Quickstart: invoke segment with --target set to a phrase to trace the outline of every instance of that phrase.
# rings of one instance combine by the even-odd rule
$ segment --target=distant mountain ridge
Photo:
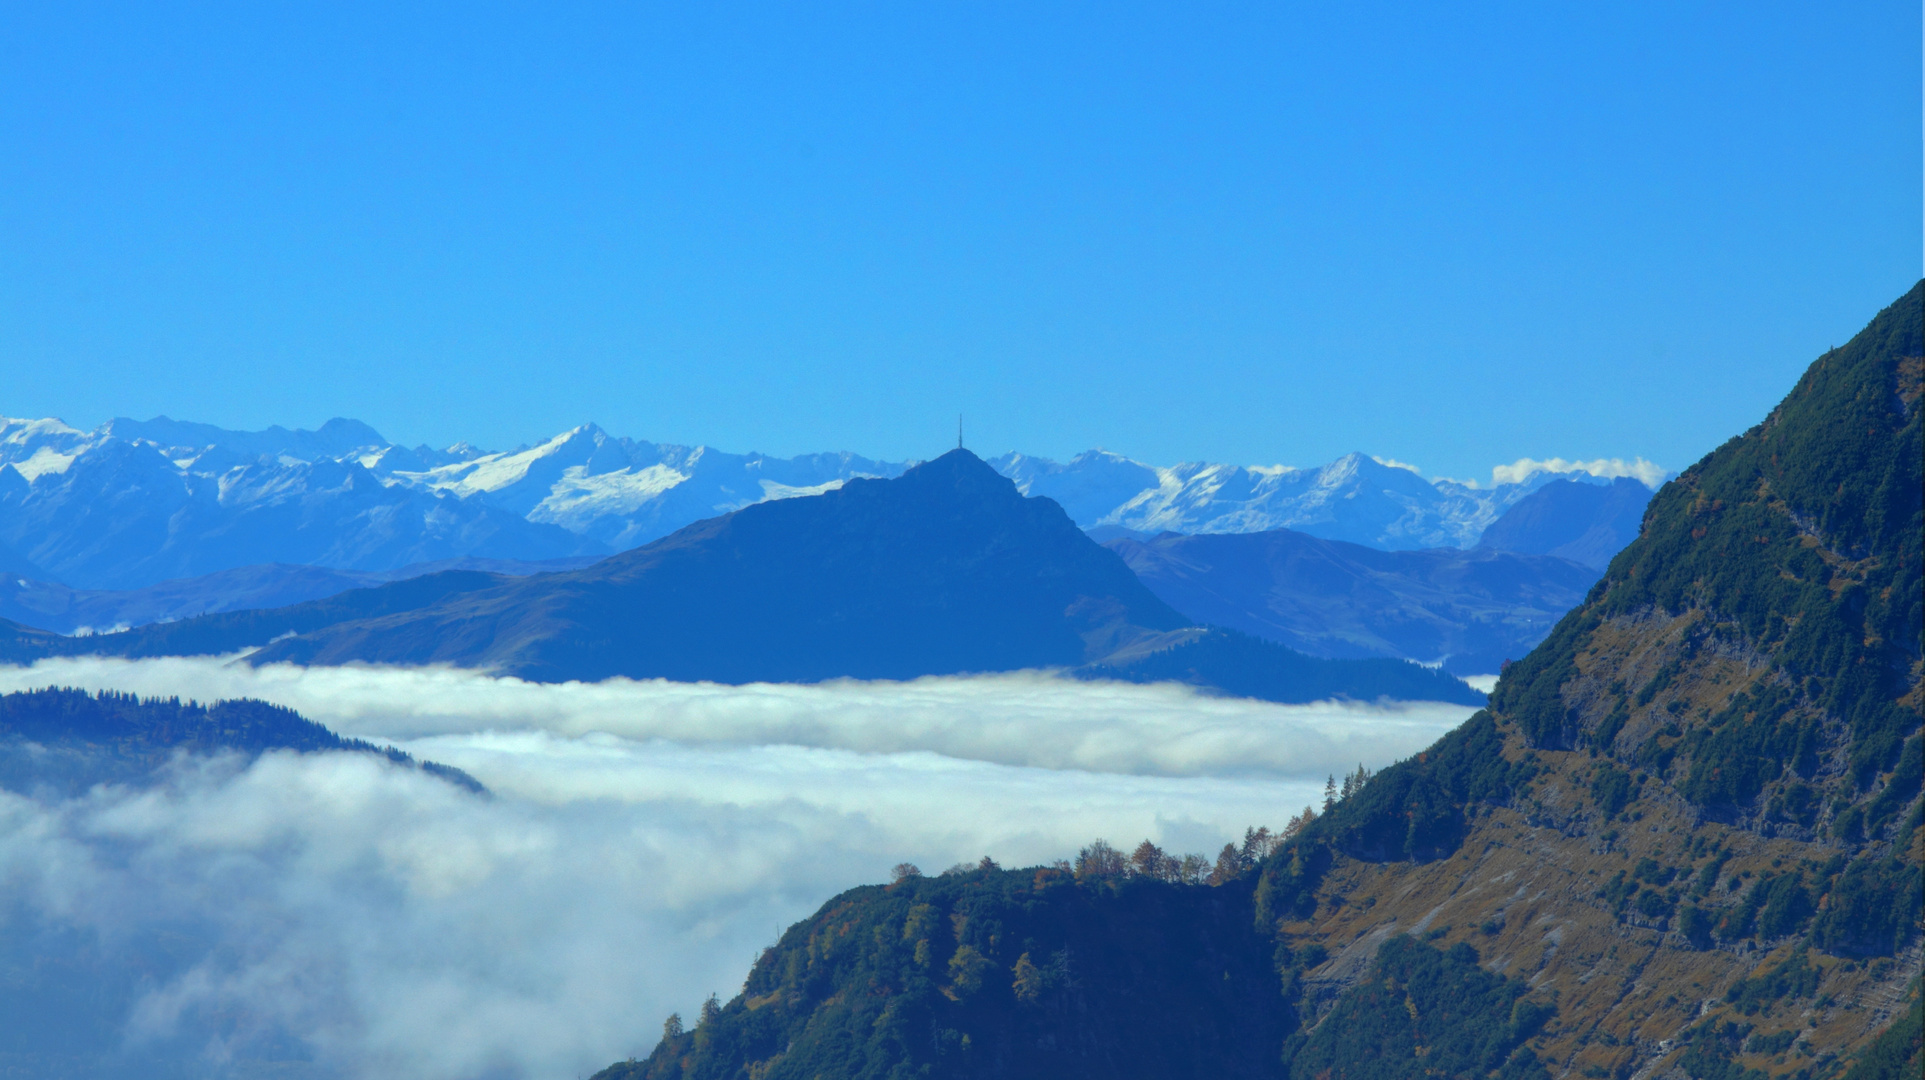
[[[1429,481],[1410,468],[1384,464],[1356,451],[1320,468],[1242,467],[1194,462],[1159,469],[1098,449],[1061,463],[1011,453],[992,462],[1027,494],[1056,498],[1084,528],[1111,528],[1143,534],[1247,533],[1289,529],[1326,539],[1342,540],[1387,550],[1470,546],[1506,508],[1552,478],[1541,472],[1520,483],[1480,489],[1448,480]]]
[[[615,676],[732,683],[911,678],[930,675],[1054,668],[1105,678],[1183,681],[1244,695],[1303,701],[1332,696],[1481,702],[1481,695],[1447,675],[1398,660],[1328,661],[1200,625],[1157,599],[1116,555],[1086,536],[1050,499],[1028,498],[976,456],[960,449],[889,480],[860,478],[816,498],[770,501],[694,525],[653,544],[574,570],[522,577],[452,570],[280,609],[211,615],[92,638],[60,638],[16,630],[0,647],[0,660],[81,654],[148,656],[227,653],[253,647],[252,663],[458,665],[541,681],[597,681]]]
[[[276,562],[373,571],[395,570],[411,564],[467,556],[530,560],[608,553],[603,544],[486,504],[386,483],[351,455],[303,460],[285,452],[315,443],[319,433],[289,433],[282,454],[260,453],[272,429],[238,451],[225,446],[171,447],[116,437],[121,420],[88,434],[47,421],[6,421],[0,432],[0,542],[30,564],[14,573],[85,589],[129,589],[251,565]]]
[[[314,430],[238,432],[161,417],[146,422],[118,418],[88,433],[54,420],[0,420],[0,572],[83,590],[135,589],[252,565],[283,563],[385,573],[412,564],[472,556],[527,561],[610,554],[652,542],[692,523],[764,501],[821,493],[857,478],[898,476],[910,463],[878,461],[843,452],[783,458],[616,438],[590,423],[514,452],[488,453],[462,443],[445,449],[396,446],[359,421],[335,419]],[[1433,480],[1357,453],[1315,469],[1194,464],[1157,468],[1100,450],[1061,463],[1010,453],[991,462],[1025,493],[1058,500],[1078,526],[1129,534],[1247,532],[1286,528],[1385,549],[1470,546],[1506,509],[1561,474],[1542,471],[1489,489]]]

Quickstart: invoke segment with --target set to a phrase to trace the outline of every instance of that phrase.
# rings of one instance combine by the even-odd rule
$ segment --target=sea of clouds
[[[1012,866],[1070,857],[1093,838],[1205,853],[1319,799],[1327,774],[1384,765],[1428,745],[1473,710],[1435,703],[1284,705],[1208,697],[1180,687],[1076,682],[1038,674],[740,687],[643,682],[543,685],[449,669],[251,667],[225,659],[78,660],[0,669],[0,692],[57,685],[199,699],[254,697],[288,706],[332,728],[465,769],[490,789],[483,797],[368,755],[270,753],[255,761],[181,759],[154,788],[103,788],[64,802],[0,792],[0,862],[7,975],[68,989],[7,998],[14,1027],[47,1017],[14,1045],[48,1052],[86,1038],[109,1049],[96,1066],[166,1059],[183,1075],[267,1075],[260,1061],[305,1061],[274,1076],[574,1077],[651,1048],[669,1011],[691,1014],[709,993],[732,996],[761,947],[833,895],[910,860],[930,871],[988,856]]]

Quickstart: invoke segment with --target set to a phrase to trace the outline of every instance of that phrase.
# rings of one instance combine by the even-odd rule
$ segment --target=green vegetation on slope
[[[729,1077],[794,1078],[1185,1076],[1396,1078],[1436,1075],[1536,1078],[1547,1074],[1524,1044],[1556,1010],[1545,1001],[1527,998],[1525,984],[1483,971],[1474,950],[1461,944],[1446,952],[1401,936],[1380,946],[1368,979],[1342,993],[1321,1021],[1299,1031],[1304,972],[1326,959],[1320,945],[1293,949],[1254,928],[1249,877],[1173,882],[1124,862],[1099,842],[1068,865],[1009,872],[991,866],[849,891],[791,930],[757,962],[740,997],[724,1005],[712,1001],[691,1031],[674,1018],[648,1059],[611,1066],[598,1080]]]
[[[1916,1080],[1925,1066],[1925,997],[1921,997],[1919,984],[1915,980],[1910,993],[1910,1004],[1902,1017],[1863,1050],[1843,1080]]]
[[[1578,736],[1574,713],[1560,692],[1572,677],[1577,654],[1602,620],[1650,612],[1704,611],[1713,636],[1742,641],[1764,654],[1784,678],[1729,735],[1715,735],[1706,755],[1725,767],[1762,752],[1756,773],[1719,784],[1701,779],[1689,794],[1699,802],[1742,801],[1793,759],[1806,732],[1780,723],[1794,701],[1808,702],[1849,725],[1852,776],[1861,791],[1898,760],[1901,740],[1918,726],[1917,706],[1899,702],[1913,688],[1925,640],[1925,517],[1924,410],[1919,410],[1923,283],[1881,314],[1851,342],[1817,360],[1770,418],[1693,465],[1652,499],[1639,540],[1618,556],[1586,606],[1566,617],[1543,646],[1512,668],[1492,704],[1539,746],[1569,746]],[[1647,705],[1679,671],[1662,669],[1638,695],[1638,706]]]
[[[1549,1074],[1525,1043],[1556,1011],[1549,1003],[1527,997],[1525,983],[1483,971],[1475,949],[1461,942],[1446,952],[1401,935],[1381,945],[1367,980],[1346,992],[1310,1034],[1296,1036],[1283,1050],[1292,1080],[1411,1080],[1427,1077],[1499,1077],[1505,1080],[1548,1080]]]
[[[1278,1075],[1287,1020],[1269,945],[1253,924],[1248,881],[1213,888],[1129,875],[1101,850],[1085,854],[1083,873],[1064,866],[1009,872],[991,866],[849,891],[791,930],[756,963],[739,998],[708,1010],[691,1032],[670,1031],[649,1059],[605,1070],[603,1080],[635,1078],[781,1077]]]

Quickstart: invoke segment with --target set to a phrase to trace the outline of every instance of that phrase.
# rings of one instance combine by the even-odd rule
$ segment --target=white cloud
[[[720,685],[614,679],[600,683],[539,684],[454,668],[250,666],[218,659],[174,658],[133,661],[89,657],[43,661],[30,668],[0,668],[0,691],[58,685],[210,700],[251,696],[286,706],[341,732],[392,740],[487,730],[543,730],[570,737],[600,732],[631,738],[742,745],[782,744],[877,753],[928,751],[955,758],[1010,765],[1156,775],[1322,775],[1363,762],[1391,760],[1426,745],[1475,710],[1465,706],[1435,703],[1288,705],[1202,695],[1184,686],[1081,682],[1032,672],[972,677],[930,677],[907,682]]]
[[[1514,483],[1522,483],[1538,472],[1569,473],[1586,473],[1596,477],[1608,479],[1627,477],[1636,479],[1655,490],[1669,477],[1670,472],[1641,457],[1628,461],[1618,458],[1575,461],[1554,457],[1542,460],[1521,458],[1512,464],[1495,466],[1492,471],[1493,486]]]
[[[908,858],[931,870],[988,854],[1011,866],[1062,858],[1098,835],[1124,846],[1148,836],[1172,850],[1210,852],[1251,824],[1275,824],[1320,795],[1324,774],[1362,761],[1375,768],[1425,745],[1470,711],[1459,707],[1279,706],[1205,698],[1179,688],[1083,684],[1028,675],[886,684],[728,687],[641,683],[547,686],[444,670],[250,668],[211,660],[78,661],[0,670],[0,690],[69,684],[203,698],[252,696],[287,704],[343,732],[391,739],[414,754],[464,767],[492,789],[486,799],[367,756],[269,754],[244,769],[236,760],[179,762],[165,784],[146,791],[104,789],[58,804],[0,792],[0,886],[16,903],[0,917],[0,963],[50,934],[92,943],[70,950],[135,1048],[188,1045],[210,1061],[292,1041],[330,1073],[355,1077],[576,1076],[650,1048],[668,1011],[692,1012],[710,991],[731,995],[762,945],[831,896]]]
[[[1401,469],[1422,475],[1420,471],[1416,466],[1399,461],[1393,458],[1389,458],[1372,455],[1372,459],[1379,464],[1388,467]]]

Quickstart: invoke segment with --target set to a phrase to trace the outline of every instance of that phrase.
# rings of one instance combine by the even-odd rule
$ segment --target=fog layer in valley
[[[651,1047],[667,1012],[693,1013],[710,991],[730,997],[761,947],[832,895],[910,859],[930,872],[987,855],[1012,866],[1068,857],[1094,837],[1209,854],[1253,824],[1275,826],[1321,794],[1325,774],[1387,763],[1425,746],[1472,711],[1455,705],[1281,705],[1204,697],[1177,687],[1079,683],[1031,674],[879,683],[731,687],[641,682],[546,686],[452,670],[251,668],[218,660],[87,661],[0,670],[0,692],[57,685],[202,699],[256,697],[286,705],[344,734],[376,739],[467,770],[492,790],[485,798],[367,756],[269,754],[255,763],[183,761],[150,791],[104,790],[60,804],[0,793],[0,874],[5,877],[6,965],[58,988],[33,1006],[50,1019],[14,1033],[40,1052],[104,1041],[140,1057],[166,1056],[199,1073],[255,1074],[258,1059],[308,1059],[313,1075],[573,1077]]]

